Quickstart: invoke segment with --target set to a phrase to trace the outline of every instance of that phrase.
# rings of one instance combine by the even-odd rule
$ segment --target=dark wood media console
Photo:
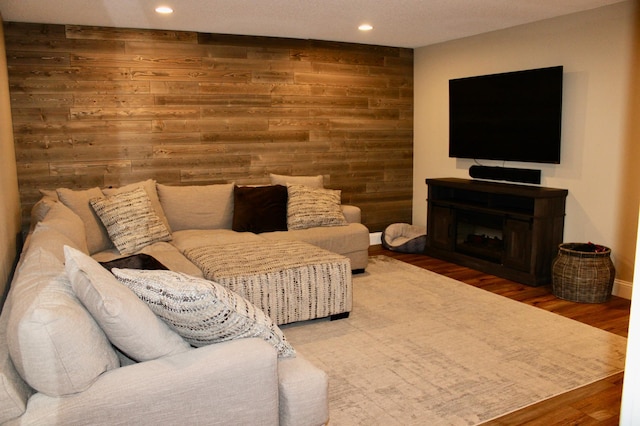
[[[542,187],[489,182],[455,178],[425,179],[428,186],[427,237],[425,254],[526,284],[536,286],[551,283],[552,263],[558,252],[558,246],[563,240],[563,233],[567,190]]]

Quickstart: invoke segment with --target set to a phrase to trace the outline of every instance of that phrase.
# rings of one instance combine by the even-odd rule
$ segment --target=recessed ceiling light
[[[171,7],[167,6],[160,6],[156,8],[155,7],[155,11],[158,13],[163,14],[169,14],[173,13],[173,9]]]
[[[358,29],[362,31],[369,31],[373,29],[373,26],[369,24],[363,24],[359,26]]]

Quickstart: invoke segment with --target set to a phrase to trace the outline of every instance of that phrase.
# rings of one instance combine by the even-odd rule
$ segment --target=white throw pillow
[[[146,192],[143,188],[139,187],[131,191],[120,193],[104,198],[95,198],[90,200],[91,205],[106,228],[112,241],[121,254],[133,254],[152,243],[171,240],[171,234],[154,210]]]
[[[113,274],[149,305],[152,310],[180,335],[194,346],[199,346],[241,338],[260,337],[275,347],[279,357],[295,357],[295,350],[286,340],[282,332],[264,312],[237,294],[214,282],[180,273],[171,271],[132,270],[128,269],[112,269]]]
[[[306,186],[289,184],[287,187],[288,192],[287,213],[287,225],[289,230],[294,230],[325,226],[343,226],[348,225],[341,208],[341,191],[328,189],[316,188],[310,188]]]
[[[145,361],[184,352],[190,349],[190,345],[174,332],[161,320],[132,291],[122,284],[109,272],[96,261],[78,250],[65,246],[64,251],[66,260],[65,267],[76,295],[101,327],[111,342],[127,356],[137,361]]]
[[[28,252],[17,273],[10,295],[11,300],[7,331],[7,343],[12,361],[20,375],[31,387],[49,396],[62,396],[84,391],[103,373],[119,366],[118,358],[104,333],[74,294],[62,263],[52,254],[40,248],[36,248]]]

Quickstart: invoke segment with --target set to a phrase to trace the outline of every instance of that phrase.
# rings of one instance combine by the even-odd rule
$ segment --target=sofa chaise
[[[46,194],[33,210],[31,230],[25,244],[0,321],[0,424],[228,424],[319,425],[328,422],[327,376],[291,348],[276,324],[321,316],[350,312],[350,279],[341,278],[342,290],[330,294],[342,301],[335,307],[317,310],[302,317],[272,318],[240,295],[206,279],[206,273],[184,254],[206,245],[216,249],[267,247],[261,253],[267,260],[272,247],[305,244],[303,251],[325,255],[325,268],[342,277],[345,270],[365,270],[369,237],[357,207],[340,205],[335,212],[335,191],[323,189],[318,180],[288,181],[293,178],[273,175],[271,186],[240,188],[232,184],[179,187],[158,184],[151,180],[116,188],[75,191],[63,188]],[[161,276],[153,284],[172,285],[178,281],[185,286],[172,291],[157,291],[170,298],[187,288],[194,293],[182,299],[200,299],[201,293],[225,302],[206,320],[222,315],[237,315],[244,328],[237,338],[225,339],[204,337],[183,332],[170,317],[176,311],[166,299],[160,304],[145,298],[153,288],[149,281]],[[114,268],[114,276],[98,264],[141,253],[148,254],[165,266],[169,271],[138,271]],[[285,193],[285,215],[297,211],[293,202],[302,200],[301,215],[273,218],[268,212],[281,207]],[[309,214],[309,194],[322,198],[311,202],[322,214]],[[201,315],[199,306],[188,315]],[[107,285],[110,279],[126,285]],[[273,207],[274,190],[280,201]],[[291,197],[297,190],[305,196]],[[140,213],[140,198],[146,213]],[[333,274],[324,281],[336,281]]]

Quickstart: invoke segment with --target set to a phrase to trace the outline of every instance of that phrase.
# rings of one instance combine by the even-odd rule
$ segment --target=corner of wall
[[[0,13],[0,122],[10,124],[0,127],[0,306],[2,306],[13,274],[21,245],[21,214],[13,134],[11,113],[7,66],[2,15]]]

